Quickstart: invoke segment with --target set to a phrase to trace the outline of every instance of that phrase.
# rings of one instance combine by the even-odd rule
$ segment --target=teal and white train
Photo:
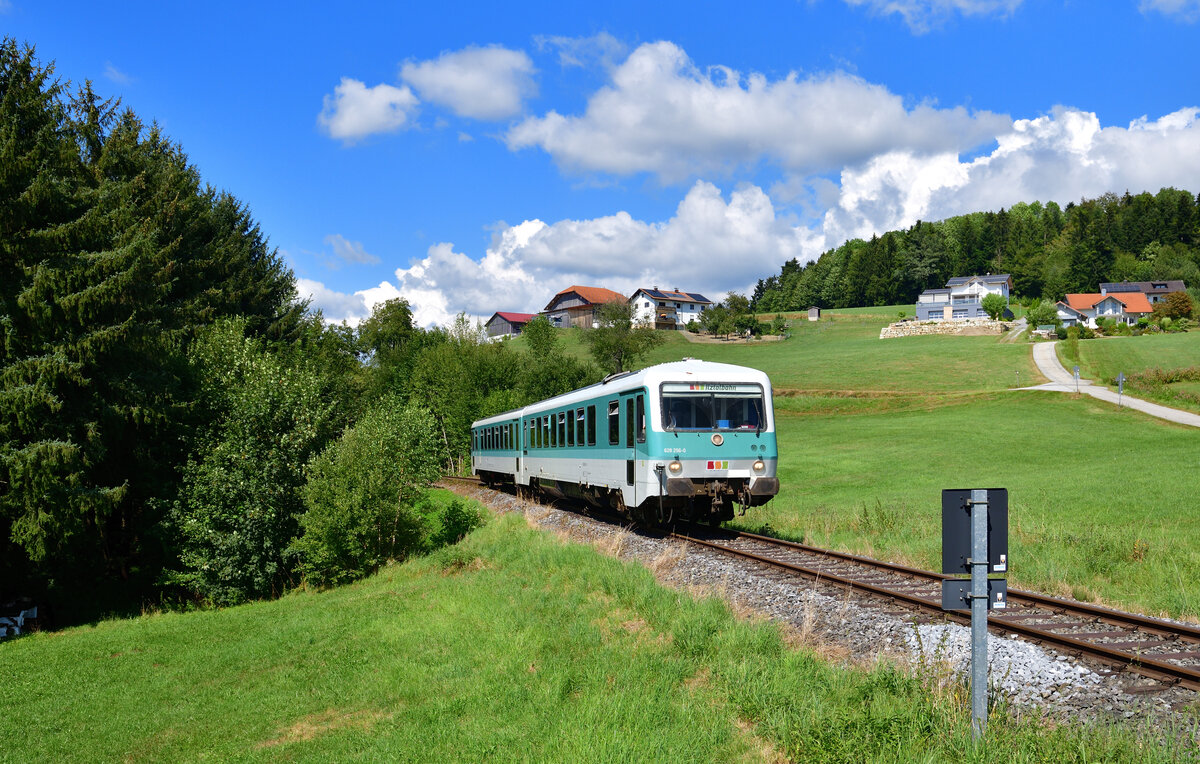
[[[596,507],[609,507],[633,519],[661,525],[677,518],[716,522],[733,518],[735,503],[744,508],[763,504],[778,493],[776,436],[770,379],[761,371],[738,366],[687,359],[608,377],[604,381],[519,409],[476,421],[472,427],[472,469],[486,484],[514,483],[519,494],[543,492],[552,496],[579,498]]]

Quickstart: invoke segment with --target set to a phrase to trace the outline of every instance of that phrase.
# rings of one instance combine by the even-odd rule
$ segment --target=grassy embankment
[[[935,569],[940,563],[940,489],[1005,486],[1010,492],[1011,584],[1175,617],[1200,618],[1200,516],[1195,511],[1195,497],[1200,494],[1200,470],[1195,470],[1196,431],[1090,399],[1057,393],[1007,391],[1019,378],[1022,385],[1038,382],[1027,343],[1001,344],[996,338],[944,336],[878,340],[879,329],[895,315],[891,307],[828,312],[820,323],[793,319],[792,338],[782,342],[700,344],[674,334],[646,360],[648,364],[689,356],[756,367],[768,372],[775,386],[781,459],[782,493],[767,507],[753,510],[738,524],[751,528],[767,522],[782,535]],[[1184,364],[1196,334],[1080,342],[1085,354],[1111,347],[1144,350],[1141,363]]]
[[[1115,379],[1119,372],[1127,376],[1153,368],[1167,370],[1200,366],[1200,331],[1173,334],[1152,334],[1139,337],[1123,337],[1099,338],[1079,342],[1079,364],[1083,376],[1116,389]],[[1200,412],[1200,402],[1165,395],[1159,396],[1140,390],[1136,394],[1171,406]],[[1171,384],[1169,388],[1200,396],[1200,382],[1184,381]]]
[[[649,571],[527,529],[520,517],[495,518],[456,547],[385,570],[368,580],[323,593],[296,592],[279,600],[208,612],[155,615],[28,637],[0,646],[0,759],[55,761],[303,760],[322,761],[701,761],[778,760],[779,753],[798,761],[1138,761],[1173,760],[1181,752],[1142,747],[1128,732],[1045,727],[995,712],[986,750],[972,746],[964,698],[927,690],[920,681],[884,665],[865,670],[837,669],[803,649],[788,649],[774,625],[736,620],[720,600],[692,597],[658,587]]]

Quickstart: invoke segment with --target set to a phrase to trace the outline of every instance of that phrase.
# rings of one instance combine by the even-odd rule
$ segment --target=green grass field
[[[1171,334],[1152,334],[1139,337],[1115,337],[1081,341],[1079,345],[1081,375],[1116,389],[1115,380],[1119,372],[1128,375],[1151,368],[1170,369],[1200,366],[1200,331]],[[1200,403],[1184,399],[1150,398],[1166,404],[1194,411],[1200,411]],[[1172,384],[1172,388],[1198,395],[1195,383],[1184,382]]]
[[[675,334],[646,360],[647,365],[689,356],[761,368],[772,377],[779,416],[782,492],[767,508],[753,510],[739,523],[750,528],[767,522],[780,534],[936,568],[940,560],[940,491],[944,488],[1003,487],[1010,489],[1012,584],[1178,617],[1200,619],[1200,518],[1194,510],[1200,477],[1191,467],[1197,432],[1087,398],[1007,389],[1040,381],[1028,343],[1001,343],[994,337],[931,336],[880,340],[877,332],[889,319],[860,310],[828,313],[821,322],[793,321],[791,338],[781,342],[694,344]],[[1200,333],[1081,342],[1084,355],[1109,345],[1146,364],[1160,357],[1182,364],[1200,349]]]
[[[834,667],[804,650],[789,649],[773,625],[738,621],[719,599],[693,597],[659,587],[647,570],[528,529],[518,516],[498,517],[454,548],[386,569],[368,580],[323,593],[298,592],[273,601],[208,612],[156,615],[25,637],[0,646],[0,759],[27,761],[720,761],[1015,761],[1173,761],[1182,753],[1137,740],[1129,731],[1043,726],[1033,719],[1016,720],[1001,707],[992,713],[986,749],[973,745],[962,691],[930,692],[919,680],[884,664],[865,671]]]

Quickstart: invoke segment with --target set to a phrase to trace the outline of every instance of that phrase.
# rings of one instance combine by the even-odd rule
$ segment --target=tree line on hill
[[[794,259],[785,262],[779,274],[759,280],[751,299],[756,312],[797,311],[811,307],[836,308],[914,303],[924,289],[943,288],[950,277],[1008,272],[1013,278],[1013,296],[1030,301],[1061,299],[1068,292],[1098,292],[1100,282],[1182,279],[1189,285],[1194,297],[1200,297],[1200,200],[1189,191],[1165,188],[1156,193],[1109,194],[1060,207],[1056,202],[1019,203],[998,212],[977,212],[932,222],[919,221],[907,230],[890,231],[867,241],[852,239],[802,266]]]

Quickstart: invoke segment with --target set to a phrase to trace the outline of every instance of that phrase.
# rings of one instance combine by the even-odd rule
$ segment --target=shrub
[[[439,514],[440,527],[431,540],[431,546],[438,547],[455,544],[474,529],[484,524],[485,516],[479,509],[459,499],[453,499]]]
[[[690,332],[694,334],[699,334],[700,326],[694,318],[688,322],[686,329]]]
[[[335,421],[334,402],[324,393],[319,374],[303,362],[289,362],[257,340],[244,337],[245,321],[221,322],[200,334],[189,355],[200,376],[203,402],[220,416],[198,439],[195,453],[183,469],[179,497],[171,512],[170,523],[179,535],[181,571],[168,572],[165,578],[220,606],[282,593],[292,572],[285,552],[297,529],[297,517],[303,510],[304,466],[332,436]]]
[[[989,293],[982,298],[981,305],[982,308],[992,320],[997,320],[1003,312],[1007,306],[1004,298],[1000,294]]]
[[[772,332],[776,334],[783,334],[786,330],[788,326],[788,320],[781,314],[776,314],[773,319],[771,324]]]
[[[1068,331],[1067,327],[1061,326],[1056,328],[1056,335],[1059,340],[1063,340],[1067,339],[1068,335]]]
[[[300,556],[299,567],[306,581],[318,585],[336,585],[367,575],[391,559],[402,559],[426,548],[439,529],[426,500],[428,487],[439,477],[444,447],[429,413],[414,406],[403,407],[397,397],[385,396],[351,429],[313,460],[304,495],[307,510],[299,519],[304,532],[291,549]]]
[[[1061,321],[1058,317],[1057,313],[1057,309],[1054,304],[1048,301],[1042,301],[1036,305],[1030,308],[1026,313],[1026,317],[1030,326],[1034,328],[1041,325],[1053,325],[1057,326],[1061,325]]]

